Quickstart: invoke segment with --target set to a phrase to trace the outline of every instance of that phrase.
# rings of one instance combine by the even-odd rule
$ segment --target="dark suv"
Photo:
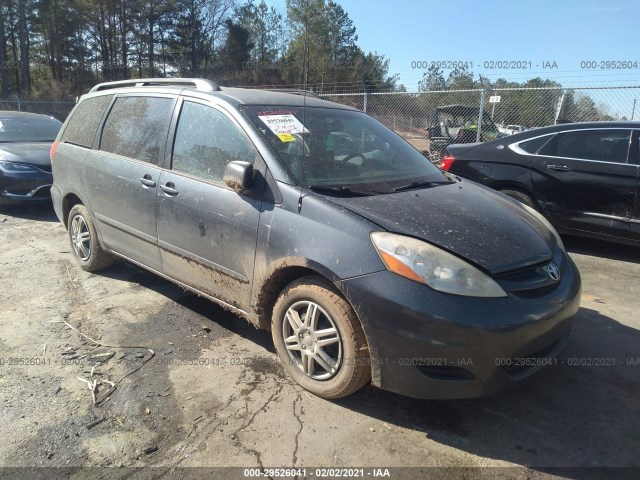
[[[486,395],[515,384],[549,362],[566,343],[580,299],[580,277],[555,231],[541,215],[516,201],[438,169],[399,136],[360,111],[306,95],[221,87],[201,79],[143,79],[97,85],[81,100],[67,120],[52,150],[54,183],[52,191],[56,213],[67,228],[75,256],[84,270],[93,271],[108,267],[117,255],[231,309],[257,326],[271,330],[275,347],[288,373],[304,388],[327,399],[349,395],[370,381],[381,388],[423,398],[447,398]]]

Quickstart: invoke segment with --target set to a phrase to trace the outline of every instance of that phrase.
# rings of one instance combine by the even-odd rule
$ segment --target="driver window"
[[[234,160],[240,160],[254,163],[256,152],[239,128],[223,113],[211,107],[193,102],[185,101],[182,108],[176,132],[173,152],[172,169],[181,172],[218,184],[223,185],[223,175],[227,163]]]

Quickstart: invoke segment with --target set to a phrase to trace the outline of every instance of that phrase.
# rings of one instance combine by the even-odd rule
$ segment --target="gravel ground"
[[[0,467],[66,467],[71,476],[83,477],[81,467],[120,467],[156,467],[152,476],[170,476],[176,467],[453,467],[423,471],[453,479],[468,476],[539,478],[600,476],[599,467],[640,467],[640,249],[580,239],[566,239],[567,247],[583,275],[583,298],[572,336],[556,365],[543,370],[521,388],[489,398],[455,401],[415,400],[368,387],[347,399],[330,402],[310,395],[287,379],[277,358],[268,332],[260,331],[226,311],[136,267],[121,262],[101,274],[86,274],[73,260],[64,227],[57,221],[51,208],[0,208],[0,413]],[[615,478],[639,473],[636,469],[615,470]],[[95,402],[89,384],[96,382]],[[391,470],[391,476],[400,478],[402,471]],[[476,467],[506,467],[502,469],[480,469]],[[242,477],[242,469],[230,473]]]

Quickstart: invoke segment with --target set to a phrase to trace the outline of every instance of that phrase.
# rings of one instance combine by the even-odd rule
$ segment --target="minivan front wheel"
[[[114,260],[113,256],[103,250],[99,243],[93,221],[86,207],[81,204],[77,204],[69,211],[68,231],[72,250],[76,259],[85,271],[93,272],[107,268],[113,264]]]
[[[370,370],[368,349],[364,333],[355,313],[347,301],[328,283],[314,277],[306,277],[291,284],[282,292],[274,307],[271,329],[276,350],[287,371],[296,382],[309,391],[321,397],[330,399],[348,396],[358,390],[370,380]]]

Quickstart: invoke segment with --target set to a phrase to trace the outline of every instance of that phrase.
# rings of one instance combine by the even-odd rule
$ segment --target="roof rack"
[[[320,96],[312,91],[300,89],[285,89],[271,88],[266,89],[260,89],[262,90],[291,94],[305,96],[310,96],[316,98],[321,98]]]
[[[136,87],[157,85],[168,86],[180,86],[196,88],[197,90],[208,91],[221,91],[220,86],[214,82],[206,79],[196,78],[141,78],[139,79],[134,79],[117,81],[101,83],[94,86],[89,92],[93,92],[106,90],[125,87]]]

